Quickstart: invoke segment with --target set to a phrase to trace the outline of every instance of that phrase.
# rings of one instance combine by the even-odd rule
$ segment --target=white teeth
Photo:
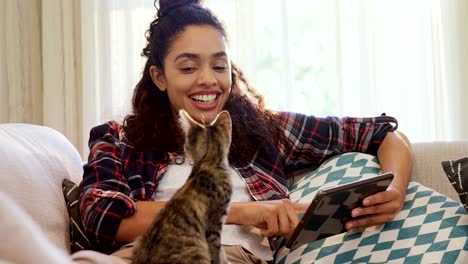
[[[216,99],[217,95],[213,94],[211,95],[195,95],[191,96],[191,98],[197,101],[207,103],[211,103]]]

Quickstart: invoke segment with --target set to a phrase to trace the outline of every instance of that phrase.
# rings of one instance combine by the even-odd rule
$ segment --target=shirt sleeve
[[[326,117],[322,118],[293,113],[280,113],[280,123],[283,130],[287,144],[280,144],[280,149],[283,155],[285,164],[285,172],[289,173],[303,169],[310,168],[314,169],[327,159],[337,154],[349,152],[360,152],[375,155],[387,132],[397,130],[397,120],[392,117],[383,115],[378,117],[366,118],[344,117],[345,118],[331,117]]]
[[[83,179],[80,185],[80,213],[82,222],[87,236],[93,246],[98,250],[103,252],[112,251],[115,247],[114,239],[121,221],[124,218],[135,213],[136,209],[136,204],[129,196],[130,188],[125,177],[122,172],[122,159],[120,153],[120,144],[118,126],[116,123],[108,123],[91,129],[89,142],[90,152],[87,164],[84,165],[84,172]]]

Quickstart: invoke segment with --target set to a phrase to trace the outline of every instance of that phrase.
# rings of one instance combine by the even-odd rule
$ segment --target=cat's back
[[[198,195],[192,188],[188,186],[187,182],[172,198],[166,205],[159,214],[149,231],[140,239],[138,249],[134,253],[133,264],[139,264],[148,263],[152,264],[161,263],[211,263],[211,258],[208,252],[208,244],[205,237],[206,217],[208,210],[209,198],[203,195]]]

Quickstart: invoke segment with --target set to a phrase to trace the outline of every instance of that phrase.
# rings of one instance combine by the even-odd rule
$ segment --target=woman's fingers
[[[267,236],[280,235],[285,237],[289,237],[299,222],[298,214],[297,209],[303,210],[303,205],[298,204],[294,203],[287,199],[272,201],[266,202],[267,212],[264,217],[264,221],[267,223],[267,228],[262,230],[262,233]]]
[[[278,233],[279,229],[279,225],[277,209],[275,205],[266,204],[265,211],[264,209],[263,221],[265,221],[268,227],[264,230],[262,230],[262,233],[266,236],[272,236]]]
[[[393,214],[389,213],[391,214],[381,214],[365,217],[350,221],[345,224],[345,228],[349,231],[351,231],[351,232],[356,230],[365,228],[370,226],[382,224],[387,222],[393,220],[396,215],[397,214]]]
[[[290,200],[284,199],[283,201],[284,207],[286,211],[286,215],[287,219],[285,219],[285,225],[283,230],[281,230],[281,235],[284,237],[289,237],[292,233],[296,227],[298,225],[299,221],[298,213],[295,207],[295,203],[291,202]]]
[[[292,207],[292,206],[289,200],[283,199],[285,200],[281,200],[281,202],[278,207],[278,211],[279,231],[280,236],[284,236],[288,234],[291,227],[290,219],[289,215],[290,207]]]
[[[310,205],[310,203],[303,203],[291,202],[291,203],[294,208],[296,212],[296,214],[301,213],[305,213]]]
[[[353,217],[357,217],[367,215],[379,214],[394,213],[398,213],[402,206],[404,201],[401,195],[396,189],[391,189],[386,191],[375,194],[364,199],[362,207],[359,207],[352,210],[351,215]]]
[[[390,187],[386,191],[375,194],[364,199],[363,204],[364,206],[353,209],[351,213],[352,219],[344,225],[347,230],[352,230],[361,229],[366,227],[385,223],[394,219],[402,207],[404,200],[404,196],[396,189]]]
[[[383,204],[375,205],[376,206],[360,207],[356,208],[351,211],[351,215],[353,218],[368,215],[380,214],[391,213],[396,213],[400,210],[401,206],[399,202],[400,201],[393,200]]]

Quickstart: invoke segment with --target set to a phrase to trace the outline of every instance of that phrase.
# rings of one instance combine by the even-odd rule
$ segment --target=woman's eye
[[[225,66],[214,66],[213,69],[217,71],[224,71],[228,68]]]
[[[189,73],[194,71],[196,68],[194,67],[185,67],[181,68],[181,71],[185,73]]]

